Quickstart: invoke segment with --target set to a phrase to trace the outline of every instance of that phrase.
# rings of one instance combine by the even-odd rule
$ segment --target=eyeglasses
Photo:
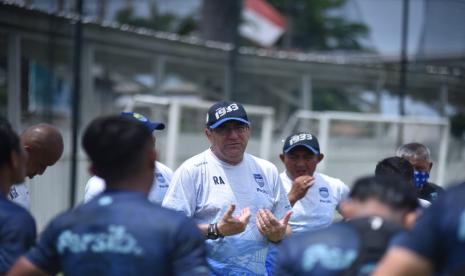
[[[221,126],[214,129],[210,129],[219,135],[224,136],[231,134],[233,131],[238,134],[242,134],[246,132],[249,128],[249,126],[244,124],[242,125],[238,125],[230,127]]]

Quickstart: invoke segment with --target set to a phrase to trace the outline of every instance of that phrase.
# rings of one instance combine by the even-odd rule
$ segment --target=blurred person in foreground
[[[334,224],[326,228],[294,236],[284,242],[279,249],[277,275],[369,275],[383,255],[390,243],[403,229],[411,226],[415,218],[415,211],[418,207],[418,203],[414,189],[397,176],[392,175],[381,177],[367,177],[357,180],[350,191],[349,199],[341,203],[341,211],[348,220]]]
[[[265,275],[265,260],[270,242],[277,243],[284,239],[291,232],[288,221],[291,214],[289,201],[280,181],[277,168],[270,162],[245,153],[246,148],[251,135],[251,128],[246,111],[241,104],[229,101],[220,101],[209,108],[206,118],[205,134],[211,145],[209,149],[185,161],[175,172],[162,206],[183,212],[189,217],[193,217],[207,240],[208,260],[215,275]]]
[[[154,181],[149,193],[148,197],[150,201],[156,203],[161,204],[168,188],[170,184],[173,172],[170,168],[158,161],[155,161]],[[92,176],[86,184],[85,189],[84,198],[84,202],[87,202],[105,190],[105,183],[103,179],[97,176]],[[141,114],[133,112],[122,112],[120,116],[131,118],[139,121],[145,125],[152,133],[156,130],[162,130],[166,127],[163,123],[152,121],[146,117]]]
[[[404,179],[405,183],[410,186],[415,187],[413,182],[414,168],[407,159],[401,157],[393,156],[394,157],[389,157],[382,160],[377,163],[375,170],[375,175],[377,176],[396,175]],[[418,198],[419,203],[421,208],[426,208],[430,206],[431,202],[425,200],[420,198]]]
[[[54,165],[60,158],[63,152],[63,139],[61,133],[55,126],[44,123],[39,124],[28,127],[21,135],[21,141],[24,148],[28,155],[28,160],[26,166],[26,175],[31,179],[37,175],[42,175],[48,167]],[[29,210],[30,208],[30,200],[29,189],[26,183],[20,183],[12,186],[8,195],[9,199]]]
[[[410,162],[414,169],[414,174],[413,179],[419,198],[427,201],[432,203],[444,190],[443,188],[435,184],[428,181],[433,164],[431,157],[430,150],[425,145],[418,143],[408,143],[398,148],[395,155],[404,158]]]
[[[381,262],[374,275],[378,276],[417,275],[465,275],[465,182],[445,191],[428,209],[426,209],[411,231],[401,236],[393,247],[388,252]]]
[[[35,243],[36,235],[36,226],[34,220],[27,210],[7,199],[7,196],[13,184],[23,182],[26,174],[26,169],[27,155],[22,145],[18,136],[12,129],[8,122],[0,118],[0,226],[0,274],[6,273],[17,259],[23,254]]]
[[[68,275],[206,275],[208,270],[205,258],[204,241],[195,224],[184,216],[163,208],[148,201],[147,195],[153,182],[156,155],[152,133],[145,125],[136,120],[119,116],[110,116],[94,119],[86,129],[81,143],[91,162],[90,171],[105,180],[106,190],[90,201],[60,215],[51,221],[42,234],[38,244],[20,259],[11,270],[9,275],[37,275],[62,273]]]

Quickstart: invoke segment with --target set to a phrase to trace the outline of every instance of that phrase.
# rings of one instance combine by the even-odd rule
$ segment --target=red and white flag
[[[285,31],[285,20],[283,16],[264,0],[244,0],[244,7],[242,11],[242,16],[243,22],[240,26],[240,34],[245,37],[259,44],[259,45],[267,47],[272,46]]]

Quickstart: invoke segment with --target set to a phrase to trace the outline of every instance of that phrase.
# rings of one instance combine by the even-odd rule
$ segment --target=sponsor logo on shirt
[[[351,249],[347,250],[338,247],[334,247],[323,244],[316,244],[309,247],[304,251],[301,264],[304,271],[312,271],[318,265],[323,267],[329,270],[341,270],[349,267],[353,262],[357,256],[357,252]]]
[[[107,252],[139,256],[144,253],[142,248],[138,244],[138,242],[133,235],[126,230],[125,226],[119,225],[109,225],[106,232],[86,233],[75,233],[69,230],[62,232],[59,236],[57,242],[57,249],[60,254],[64,254],[66,251],[77,254],[78,253],[88,252],[101,253]]]
[[[208,164],[208,162],[206,161],[205,161],[198,163],[194,164],[195,167],[197,167]]]
[[[253,174],[255,180],[260,187],[263,187],[264,185],[264,180],[261,174]]]

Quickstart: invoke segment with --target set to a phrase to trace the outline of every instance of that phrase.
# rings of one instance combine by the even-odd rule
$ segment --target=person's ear
[[[284,164],[285,156],[284,154],[280,154],[279,157],[280,159]]]
[[[429,166],[429,170],[428,171],[430,172],[433,166],[433,162],[430,162]]]
[[[207,127],[206,126],[204,130],[206,137],[207,135],[207,137],[209,140],[212,134],[211,131],[212,133],[211,129],[210,129]]]
[[[319,154],[318,157],[318,163],[320,163],[324,158],[324,154]]]
[[[11,151],[10,158],[10,163],[11,167],[15,170],[21,165],[20,155],[14,151]]]

